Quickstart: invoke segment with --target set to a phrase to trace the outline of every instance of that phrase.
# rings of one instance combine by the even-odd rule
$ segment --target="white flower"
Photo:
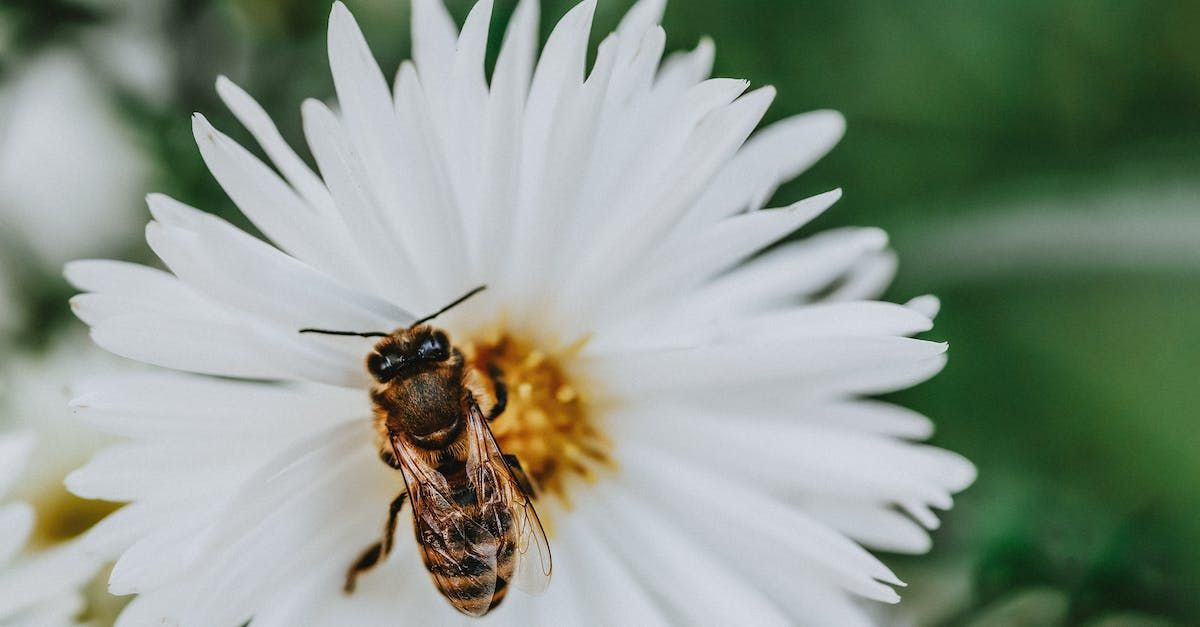
[[[459,616],[433,589],[406,524],[387,563],[362,577],[353,596],[340,590],[348,565],[381,534],[388,504],[404,487],[400,475],[377,459],[363,362],[372,340],[299,334],[302,327],[374,332],[404,325],[481,283],[490,289],[437,321],[472,359],[494,359],[512,390],[509,408],[492,426],[503,449],[518,455],[545,490],[535,505],[550,528],[556,572],[545,596],[512,595],[486,619],[499,624],[869,624],[861,599],[896,602],[895,575],[862,547],[923,553],[939,509],[974,478],[974,467],[955,454],[911,443],[933,430],[926,417],[861,397],[909,387],[943,366],[945,345],[906,337],[929,329],[937,301],[928,297],[903,306],[871,301],[889,281],[896,262],[876,229],[839,229],[754,254],[791,233],[837,200],[836,190],[781,209],[761,210],[777,187],[819,159],[841,136],[844,121],[832,111],[796,116],[752,134],[774,93],[736,80],[707,80],[714,51],[709,43],[663,61],[662,1],[641,1],[601,45],[586,79],[587,41],[595,2],[583,2],[564,17],[537,56],[537,2],[520,2],[489,83],[483,69],[492,2],[478,3],[460,33],[437,0],[414,1],[414,62],[403,64],[391,91],[345,6],[333,6],[328,44],[340,112],[314,100],[303,104],[305,132],[320,178],[285,144],[264,111],[226,79],[218,92],[276,165],[277,173],[197,116],[194,131],[207,165],[235,202],[278,249],[168,197],[152,196],[148,241],[172,273],[116,262],[76,262],[66,276],[86,293],[72,301],[97,343],[116,353],[172,369],[226,378],[164,373],[93,379],[75,402],[81,418],[126,439],[67,478],[77,495],[131,501],[86,536],[93,549],[121,553],[110,583],[117,594],[139,593],[121,623],[220,626],[438,624]]]
[[[108,253],[125,243],[138,222],[136,203],[149,178],[149,164],[112,105],[109,96],[78,53],[56,48],[19,67],[14,80],[0,90],[0,234],[5,247],[20,243],[21,264],[33,261],[52,268],[80,256]],[[18,259],[0,258],[0,262],[16,264]]]
[[[80,590],[94,577],[104,561],[90,554],[73,538],[112,509],[112,504],[84,501],[68,493],[63,486],[63,477],[112,440],[75,420],[67,407],[71,396],[68,385],[86,372],[121,367],[119,360],[93,347],[80,333],[70,333],[57,340],[44,355],[35,356],[9,351],[0,367],[0,496],[9,496],[18,502],[0,507],[0,542],[10,542],[0,549],[0,623],[44,626],[74,622],[67,620],[84,608],[94,617],[98,608]]]
[[[98,565],[83,553],[77,543],[68,543],[31,555],[24,550],[35,526],[34,508],[25,502],[3,502],[4,497],[23,478],[26,464],[35,446],[34,433],[27,431],[0,433],[0,623],[7,626],[50,627],[73,624],[75,615],[83,608],[83,599],[77,588],[96,573]]]

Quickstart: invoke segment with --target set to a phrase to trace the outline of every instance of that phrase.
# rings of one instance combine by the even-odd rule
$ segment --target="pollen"
[[[508,391],[506,408],[490,425],[502,452],[515,455],[542,495],[552,495],[568,508],[572,505],[569,495],[574,486],[594,482],[606,471],[615,468],[611,453],[612,444],[599,427],[601,392],[588,384],[584,376],[572,367],[578,365],[578,357],[586,343],[586,339],[552,349],[553,344],[532,342],[526,335],[505,331],[493,331],[480,334],[460,347],[468,361],[482,372],[497,371]]]

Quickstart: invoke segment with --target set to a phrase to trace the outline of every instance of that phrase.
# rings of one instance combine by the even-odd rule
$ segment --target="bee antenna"
[[[485,290],[487,286],[483,285],[476,288],[439,310],[433,314],[416,321],[409,328],[411,329],[431,320],[432,320],[456,307],[472,297]]]
[[[312,329],[306,328],[299,331],[302,334],[319,334],[339,336],[362,337],[366,338],[377,337],[388,337],[390,334],[382,332],[362,332],[336,331],[317,329]]]

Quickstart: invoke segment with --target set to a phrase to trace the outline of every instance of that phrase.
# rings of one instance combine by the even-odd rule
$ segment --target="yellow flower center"
[[[552,344],[532,342],[528,337],[505,330],[495,330],[474,335],[460,347],[467,361],[486,373],[492,367],[499,368],[508,393],[506,410],[490,424],[502,452],[516,456],[529,476],[543,494],[552,494],[568,507],[572,504],[567,495],[573,483],[596,481],[599,472],[615,466],[610,454],[612,444],[596,425],[600,392],[587,384],[582,376],[570,368],[585,344],[585,339],[557,349],[541,348]]]
[[[83,499],[72,494],[59,484],[52,487],[40,490],[30,500],[36,514],[36,525],[30,540],[31,548],[44,549],[69,540],[83,533],[106,516],[120,507],[119,503],[96,500]]]

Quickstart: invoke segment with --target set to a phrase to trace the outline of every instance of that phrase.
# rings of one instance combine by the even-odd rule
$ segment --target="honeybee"
[[[300,332],[380,338],[365,361],[375,383],[370,392],[382,461],[401,472],[407,489],[392,501],[382,539],[367,548],[348,570],[344,591],[353,593],[357,577],[388,555],[393,546],[397,519],[406,501],[411,504],[416,537],[425,565],[440,593],[461,613],[479,618],[501,603],[512,583],[527,593],[538,594],[547,588],[553,566],[546,536],[531,501],[535,488],[515,457],[502,453],[488,424],[505,410],[507,396],[501,372],[493,366],[486,373],[466,362],[445,331],[425,324],[483,290],[481,286],[428,317],[389,333],[330,331],[306,328]]]

